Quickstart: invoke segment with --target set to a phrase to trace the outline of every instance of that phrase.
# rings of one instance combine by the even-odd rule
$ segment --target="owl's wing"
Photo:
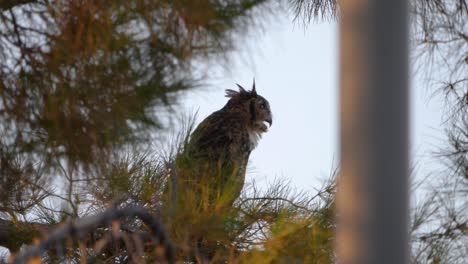
[[[215,112],[208,117],[197,127],[193,133],[189,144],[190,154],[196,157],[220,160],[233,162],[234,163],[244,162],[248,157],[250,153],[248,135],[244,118],[238,114],[220,110],[220,111]]]

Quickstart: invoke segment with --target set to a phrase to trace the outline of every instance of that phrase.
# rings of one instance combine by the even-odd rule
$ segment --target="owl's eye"
[[[261,108],[259,109],[265,109],[266,106],[265,103],[261,103],[259,107]]]

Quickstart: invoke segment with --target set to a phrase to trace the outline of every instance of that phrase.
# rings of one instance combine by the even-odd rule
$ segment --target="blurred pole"
[[[342,19],[340,23],[340,126],[341,161],[342,169],[338,187],[337,202],[338,225],[336,238],[338,263],[353,264],[380,263],[403,264],[409,262],[408,219],[408,83],[408,27],[407,0],[342,0],[340,4]]]

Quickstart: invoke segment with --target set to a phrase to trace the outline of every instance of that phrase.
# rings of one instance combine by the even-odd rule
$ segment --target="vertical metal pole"
[[[352,264],[381,263],[401,264],[409,262],[408,227],[408,101],[408,20],[406,0],[342,0],[341,4],[340,39],[340,135],[342,172],[339,181],[337,197],[338,216],[337,239],[337,249],[338,263]]]

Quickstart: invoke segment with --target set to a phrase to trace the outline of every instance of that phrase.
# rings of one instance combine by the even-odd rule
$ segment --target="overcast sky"
[[[264,183],[272,180],[276,177],[288,178],[297,187],[310,190],[320,185],[320,179],[325,179],[338,161],[338,76],[338,29],[335,23],[312,24],[305,30],[292,22],[292,17],[278,17],[278,22],[271,26],[261,35],[247,38],[250,43],[245,43],[245,50],[241,45],[239,55],[236,55],[229,72],[224,72],[221,79],[210,80],[212,87],[189,93],[183,102],[186,111],[198,110],[198,122],[225,104],[224,89],[236,89],[235,82],[249,89],[255,76],[257,92],[269,100],[274,117],[273,125],[253,152],[250,159],[250,172],[248,178]],[[416,164],[420,175],[428,173],[433,162],[429,157],[443,137],[441,130],[441,107],[438,101],[429,97],[430,93],[421,82],[412,80],[411,101],[411,151],[413,160]]]

